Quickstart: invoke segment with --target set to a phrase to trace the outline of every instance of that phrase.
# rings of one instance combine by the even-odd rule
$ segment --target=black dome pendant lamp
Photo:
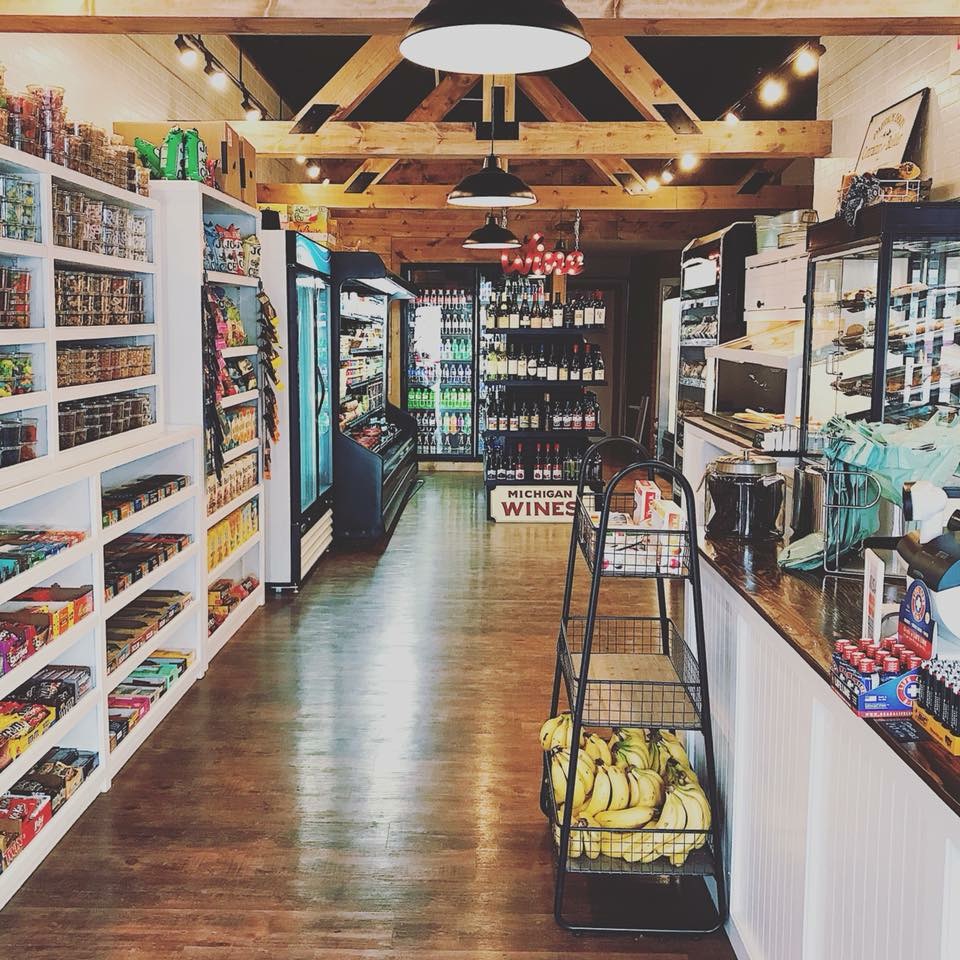
[[[498,223],[493,213],[488,213],[485,224],[471,232],[461,245],[467,249],[512,249],[519,248],[520,242],[512,232]]]
[[[516,74],[551,70],[578,62],[589,55],[591,48],[578,18],[569,11],[562,0],[484,0],[480,3],[461,0],[431,0],[413,19],[400,45],[400,52],[408,60],[437,70],[470,74]]]

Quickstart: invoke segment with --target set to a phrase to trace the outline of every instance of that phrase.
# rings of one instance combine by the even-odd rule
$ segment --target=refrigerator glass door
[[[319,278],[315,278],[315,291],[316,387],[318,394],[317,413],[318,495],[324,494],[332,485],[332,450],[333,438],[331,408],[331,396],[330,301],[330,286]]]
[[[318,439],[316,425],[318,421],[318,382],[317,359],[316,278],[300,274],[296,279],[298,311],[297,334],[299,394],[297,398],[300,430],[300,509],[304,513],[318,498]]]

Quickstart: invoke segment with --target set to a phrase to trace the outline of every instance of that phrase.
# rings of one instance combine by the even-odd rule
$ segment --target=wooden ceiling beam
[[[517,76],[517,82],[521,90],[548,121],[583,122],[587,119],[579,110],[546,75],[539,74]],[[644,192],[645,188],[643,182],[629,162],[623,158],[611,160],[599,160],[588,158],[588,162],[603,176],[615,185],[630,193]]]
[[[328,122],[343,119],[377,87],[381,82],[402,60],[398,47],[400,37],[393,35],[371,36],[356,53],[317,91],[297,114],[294,120],[299,121],[316,104],[335,104],[338,108],[328,117]]]
[[[407,120],[411,122],[442,121],[454,106],[473,88],[477,81],[476,76],[460,74],[447,74],[408,116]],[[398,161],[398,158],[372,158],[363,162],[347,180],[347,185],[354,185],[361,176],[365,184],[364,189],[381,181],[393,168]]]
[[[0,21],[7,32],[170,34],[186,31],[213,34],[318,34],[364,36],[402,33],[423,4],[423,0],[354,0],[346,18],[342,0],[177,0],[37,0],[0,0]],[[607,35],[620,36],[712,36],[937,35],[960,35],[960,11],[955,0],[920,0],[908,6],[900,0],[849,0],[840,7],[832,0],[730,0],[722,5],[713,0],[665,0],[655,5],[646,0],[570,0],[570,8],[581,18],[590,37]]]
[[[573,187],[540,185],[532,187],[538,198],[537,208],[541,210],[572,209],[595,210],[700,211],[708,209],[736,210],[793,209],[810,204],[813,189],[808,186],[769,186],[754,194],[740,194],[734,186],[693,187],[662,187],[654,193],[632,196],[614,187]],[[363,193],[349,193],[340,185],[270,183],[258,185],[259,202],[313,205],[337,209],[363,209],[368,208],[422,210],[441,210],[446,208],[447,185],[376,186]]]
[[[605,123],[601,122],[545,123],[521,123],[519,139],[498,142],[497,154],[508,158],[615,159],[626,157],[671,158],[686,150],[702,157],[717,156],[749,159],[826,156],[831,150],[831,123],[827,121],[742,121],[734,125],[719,121],[701,122],[701,134],[678,135],[664,122]],[[485,145],[477,140],[475,126],[469,123],[381,122],[330,121],[314,134],[290,134],[287,121],[230,121],[262,156],[355,157],[365,159],[373,156],[424,159],[439,157],[479,158],[485,151]]]
[[[664,120],[668,117],[661,108],[668,104],[676,104],[694,125],[699,126],[700,122],[696,113],[657,72],[643,56],[637,51],[626,37],[607,36],[593,38],[592,43],[591,60],[626,98],[647,120]]]

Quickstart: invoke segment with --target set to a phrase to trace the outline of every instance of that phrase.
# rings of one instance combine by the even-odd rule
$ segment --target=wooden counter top
[[[858,638],[861,630],[862,584],[856,580],[823,577],[815,573],[782,572],[776,561],[777,543],[745,544],[734,541],[703,541],[701,555],[810,665],[829,685],[833,640]],[[864,720],[951,809],[960,815],[960,761],[931,740],[914,743],[902,743],[896,740],[880,722]]]

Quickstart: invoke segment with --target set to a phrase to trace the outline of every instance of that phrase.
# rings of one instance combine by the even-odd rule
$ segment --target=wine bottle
[[[498,428],[497,403],[495,399],[491,399],[487,408],[486,425],[486,429],[492,431],[496,431]]]
[[[579,345],[575,343],[572,347],[572,355],[569,362],[569,380],[579,382],[581,379],[581,365],[579,353]]]
[[[584,417],[584,429],[588,431],[595,431],[597,428],[597,419],[596,399],[591,396],[586,399],[586,407]]]
[[[543,480],[543,466],[542,459],[541,444],[537,442],[533,471],[533,480]]]
[[[530,306],[526,292],[524,292],[523,299],[520,305],[519,312],[519,327],[522,329],[529,329],[531,326],[531,315]]]
[[[605,379],[605,370],[604,363],[600,349],[597,347],[594,352],[593,367],[593,378],[594,382],[603,382]]]
[[[520,325],[520,321],[519,306],[515,295],[509,299],[509,329],[519,329]]]
[[[536,365],[536,378],[540,380],[547,380],[547,358],[545,345],[541,344],[539,350]]]
[[[565,382],[570,379],[569,361],[567,357],[565,348],[560,348],[560,359],[558,365],[558,380]]]
[[[519,416],[516,402],[512,401],[510,406],[509,423],[509,430],[512,432],[519,430]]]
[[[584,421],[583,408],[580,401],[574,401],[572,415],[571,429],[577,431],[583,431]]]
[[[584,310],[583,297],[579,295],[574,302],[574,328],[582,328],[584,324]]]
[[[554,452],[554,458],[552,464],[552,480],[557,481],[562,480],[562,465],[560,451],[560,444],[556,442]]]
[[[549,381],[558,381],[558,367],[556,354],[554,348],[551,348],[547,363],[546,378]]]
[[[584,327],[591,327],[595,325],[596,321],[596,306],[595,295],[586,297],[584,309]]]
[[[543,316],[541,308],[541,302],[538,295],[534,300],[530,318],[530,327],[533,329],[541,329],[543,325]]]
[[[592,346],[589,342],[584,345],[584,352],[581,371],[581,380],[584,382],[592,382],[593,378],[593,359],[591,355]]]
[[[554,294],[554,301],[551,316],[551,327],[558,328],[564,326],[564,306],[561,300],[561,294],[558,292]]]
[[[525,479],[525,467],[523,459],[522,447],[522,443],[517,445],[517,451],[515,465],[515,479],[521,481]]]
[[[595,322],[597,326],[605,326],[605,315],[606,311],[605,304],[600,291],[597,291],[597,298],[595,306]]]
[[[518,422],[519,430],[526,431],[531,429],[530,420],[530,413],[528,405],[524,400],[520,407],[518,418]]]

